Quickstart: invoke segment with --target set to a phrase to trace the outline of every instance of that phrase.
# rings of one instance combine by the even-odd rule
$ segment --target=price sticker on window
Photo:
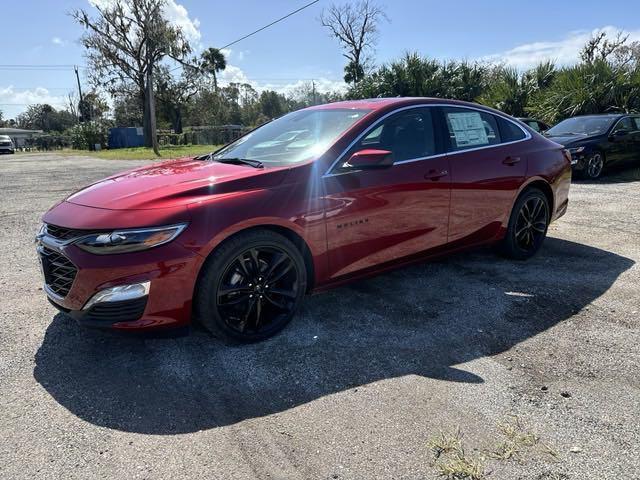
[[[447,117],[456,142],[457,147],[467,147],[485,145],[489,144],[489,141],[485,125],[479,112],[456,112],[454,113],[447,113]]]

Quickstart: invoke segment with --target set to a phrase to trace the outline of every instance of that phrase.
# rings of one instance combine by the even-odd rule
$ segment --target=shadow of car
[[[177,434],[233,424],[244,420],[281,412],[324,396],[380,380],[415,374],[450,382],[481,383],[485,379],[456,365],[501,353],[571,317],[575,313],[608,290],[618,277],[635,263],[627,258],[585,245],[549,237],[540,254],[525,265],[501,259],[486,251],[462,254],[443,261],[416,265],[306,299],[301,313],[288,330],[265,342],[231,348],[199,331],[185,337],[159,340],[111,334],[81,329],[64,315],[56,314],[35,357],[34,377],[57,402],[85,421],[112,429],[149,434]]]

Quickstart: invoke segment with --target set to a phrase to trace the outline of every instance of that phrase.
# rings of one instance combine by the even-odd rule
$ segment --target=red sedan
[[[463,102],[422,98],[396,98],[341,102],[298,110],[260,127],[218,151],[205,156],[158,163],[113,176],[78,191],[46,213],[36,241],[45,277],[45,290],[52,303],[84,325],[124,330],[143,330],[185,326],[194,319],[218,336],[231,340],[256,341],[275,334],[290,321],[306,292],[317,291],[412,262],[484,244],[499,243],[507,256],[524,260],[540,250],[550,222],[562,216],[567,209],[571,172],[569,153],[522,123],[498,111]]]

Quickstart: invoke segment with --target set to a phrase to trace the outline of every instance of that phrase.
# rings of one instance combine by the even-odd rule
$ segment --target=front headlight
[[[174,239],[186,228],[187,223],[176,225],[136,229],[117,230],[117,231],[93,234],[79,239],[75,244],[80,248],[91,253],[102,255],[109,254],[126,253],[144,250],[168,243]]]
[[[583,146],[581,146],[579,147],[569,148],[568,151],[572,154],[577,154],[582,153],[585,149],[587,147]]]

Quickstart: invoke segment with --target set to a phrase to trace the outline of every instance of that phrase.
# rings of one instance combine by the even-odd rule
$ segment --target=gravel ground
[[[0,249],[2,259],[0,309],[0,478],[91,478],[430,479],[451,461],[461,468],[477,459],[489,479],[615,479],[640,479],[640,329],[638,325],[640,278],[640,169],[616,173],[597,183],[574,183],[568,215],[553,225],[542,252],[528,263],[513,263],[484,250],[397,271],[305,299],[301,313],[281,335],[257,345],[226,347],[199,330],[179,338],[141,338],[83,330],[46,303],[32,242],[42,212],[81,185],[140,163],[47,155],[0,156],[1,217],[5,227]],[[437,460],[429,442],[441,434],[459,429],[465,454],[443,453]]]

